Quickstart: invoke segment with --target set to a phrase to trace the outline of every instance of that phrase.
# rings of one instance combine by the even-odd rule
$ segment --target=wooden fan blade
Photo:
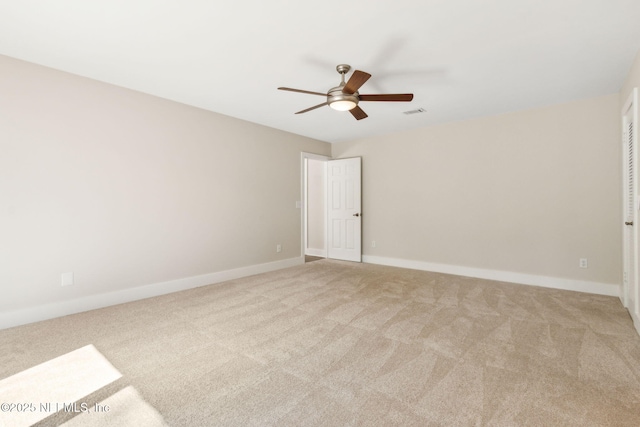
[[[301,111],[294,113],[297,114],[306,113],[306,112],[319,108],[323,106],[328,105],[328,102],[324,102],[324,103],[319,104]]]
[[[322,93],[310,91],[296,89],[292,88],[284,87],[278,87],[278,90],[282,90],[295,92],[309,94],[324,96],[328,96],[327,95],[326,93]]]
[[[358,106],[356,106],[356,107],[350,110],[349,110],[355,119],[360,120],[368,117],[368,115]]]
[[[359,97],[360,101],[388,101],[405,102],[410,102],[413,98],[413,94],[370,94],[372,95],[360,94]]]
[[[344,87],[343,86],[342,92],[348,94],[352,94],[356,92],[371,76],[371,75],[365,72],[359,70],[355,70],[354,72]]]

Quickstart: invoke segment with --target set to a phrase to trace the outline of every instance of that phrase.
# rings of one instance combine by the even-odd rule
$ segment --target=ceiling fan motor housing
[[[351,94],[347,94],[342,91],[343,85],[330,89],[327,95],[327,103],[333,108],[339,110],[346,111],[356,107],[359,101],[358,92]]]

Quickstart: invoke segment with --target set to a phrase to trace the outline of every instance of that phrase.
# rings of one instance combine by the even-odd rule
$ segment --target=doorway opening
[[[301,156],[302,233],[302,253],[306,262],[312,262],[319,259],[328,258],[348,261],[361,262],[362,255],[361,171],[362,158],[358,157],[333,160],[326,156],[303,152]]]
[[[326,156],[309,153],[302,153],[302,231],[302,253],[307,263],[327,258],[326,193],[327,162],[331,159]]]

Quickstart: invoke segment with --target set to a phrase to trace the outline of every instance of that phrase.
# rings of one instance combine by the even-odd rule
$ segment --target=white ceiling
[[[0,0],[0,54],[10,56],[324,141],[339,142],[384,133],[611,94],[618,91],[640,47],[640,0],[332,0],[314,1],[260,0],[55,0]],[[293,113],[325,101],[322,97],[275,90],[280,85],[323,93],[340,82],[335,66],[343,62],[373,75],[359,93],[415,93],[413,103],[360,103],[370,117],[357,122],[348,112],[337,112],[325,107],[298,116]],[[422,107],[428,112],[408,116],[401,112]]]

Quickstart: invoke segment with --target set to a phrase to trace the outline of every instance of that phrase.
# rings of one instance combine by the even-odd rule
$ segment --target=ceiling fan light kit
[[[328,100],[329,107],[335,110],[340,111],[347,111],[352,109],[356,107],[358,102],[357,97],[347,95],[345,96],[335,95],[337,96],[331,96],[332,100]]]
[[[348,111],[356,107],[357,106],[357,102],[353,100],[349,100],[346,99],[342,100],[335,100],[329,103],[329,106],[333,109],[339,111]]]
[[[413,94],[382,94],[360,95],[357,90],[372,76],[370,74],[356,69],[349,80],[345,83],[345,74],[352,68],[346,64],[339,64],[336,68],[337,72],[341,75],[341,80],[340,85],[330,89],[326,94],[315,92],[284,87],[279,87],[278,90],[283,90],[316,95],[326,96],[326,102],[317,105],[298,112],[296,114],[304,113],[326,105],[335,110],[340,111],[350,111],[353,116],[357,121],[369,117],[358,105],[360,101],[406,102],[410,102],[413,98]]]

